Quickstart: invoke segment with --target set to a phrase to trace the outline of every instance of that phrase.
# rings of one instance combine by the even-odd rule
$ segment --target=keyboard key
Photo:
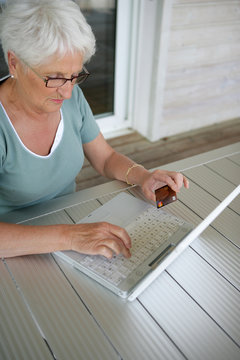
[[[131,258],[127,259],[121,255],[115,256],[111,259],[107,259],[102,256],[91,256],[85,255],[81,263],[86,267],[107,279],[115,285],[119,284],[126,278],[145,260],[160,246],[166,242],[167,239],[185,222],[162,210],[156,209],[155,207],[151,207],[140,215],[134,222],[126,227],[132,241]]]

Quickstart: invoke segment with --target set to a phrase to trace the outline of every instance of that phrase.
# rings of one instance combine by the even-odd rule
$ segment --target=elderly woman
[[[99,173],[109,178],[140,185],[145,196],[151,200],[155,200],[154,190],[164,183],[168,184],[174,191],[179,191],[182,185],[188,187],[187,179],[179,173],[160,170],[150,172],[112,149],[103,138],[83,94],[78,85],[87,78],[88,73],[84,65],[95,52],[95,41],[93,33],[76,3],[70,0],[22,0],[18,2],[13,1],[2,11],[0,29],[2,45],[10,75],[0,81],[0,214],[38,203],[73,192],[75,188],[75,178],[82,166],[85,156]],[[91,224],[39,226],[27,226],[14,224],[0,223],[0,257],[7,257],[72,249],[83,253],[104,255],[109,258],[115,253],[130,257],[131,240],[124,229],[106,222]]]

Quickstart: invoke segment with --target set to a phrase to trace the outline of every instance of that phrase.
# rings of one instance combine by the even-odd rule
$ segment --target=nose
[[[73,83],[72,85],[71,81],[67,81],[64,85],[58,88],[57,87],[57,91],[61,96],[62,98],[66,99],[70,99],[72,94],[73,87]]]

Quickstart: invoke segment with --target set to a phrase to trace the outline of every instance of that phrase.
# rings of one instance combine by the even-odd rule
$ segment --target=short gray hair
[[[95,52],[95,38],[91,28],[85,19],[78,6],[74,1],[70,0],[8,0],[6,5],[3,9],[0,19],[0,35],[5,59],[7,63],[7,55],[8,51],[12,51],[23,60],[32,66],[37,66],[47,62],[48,58],[56,54],[60,57],[64,56],[68,52],[74,53],[76,51],[82,52],[83,58],[83,63],[87,62]]]

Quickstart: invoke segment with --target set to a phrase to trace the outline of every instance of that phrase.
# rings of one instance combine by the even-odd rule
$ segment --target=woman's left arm
[[[155,190],[160,187],[166,184],[170,186],[174,191],[178,192],[183,184],[187,189],[189,185],[187,178],[180,173],[172,171],[161,170],[149,171],[143,167],[136,164],[129,158],[115,151],[105,140],[101,133],[94,140],[83,145],[85,154],[92,166],[102,175],[108,178],[124,181],[130,184],[135,184],[140,185],[145,196],[150,200],[155,201]]]

